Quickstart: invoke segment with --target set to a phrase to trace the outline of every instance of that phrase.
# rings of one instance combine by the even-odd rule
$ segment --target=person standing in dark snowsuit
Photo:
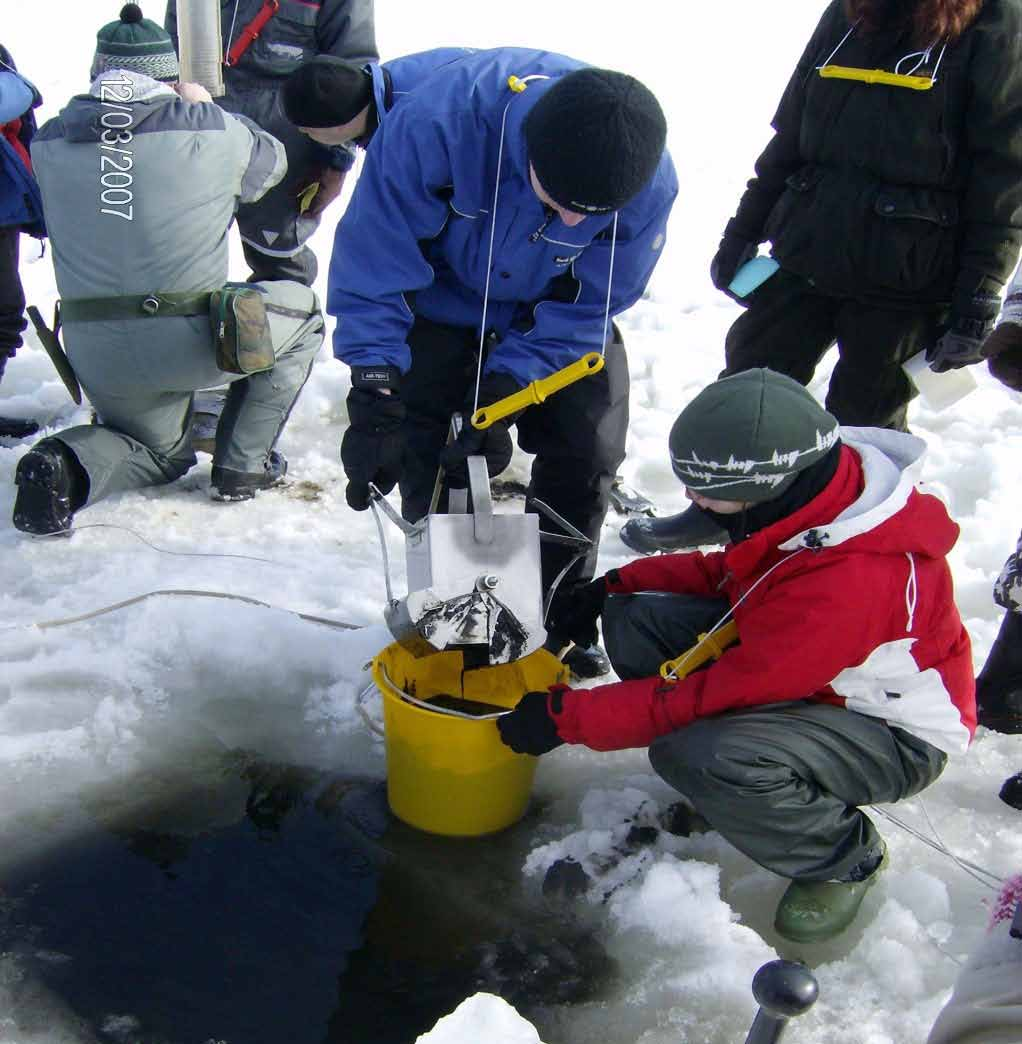
[[[289,119],[302,133],[323,145],[331,147],[340,145],[366,149],[382,119],[434,72],[452,62],[474,53],[470,48],[448,47],[428,50],[393,59],[385,63],[375,62],[360,63],[330,56],[315,57],[302,65],[284,81],[281,97],[283,109]]]
[[[768,240],[780,269],[740,302],[748,306],[727,334],[725,375],[767,366],[807,385],[824,354],[836,342],[839,350],[825,404],[841,423],[906,429],[906,409],[914,390],[900,365],[923,349],[934,371],[970,365],[983,359],[982,344],[998,313],[1000,294],[1017,261],[1022,240],[1022,0],[834,0],[827,7],[784,92],[773,120],[774,135],[756,162],[756,173],[727,226],[710,269],[715,286],[726,293],[738,269]],[[629,546],[647,553],[721,541],[723,535],[694,508],[677,517],[628,523],[621,535]]]
[[[1020,535],[1017,548],[1007,559],[994,585],[993,596],[996,603],[1005,610],[997,636],[977,679],[977,707],[979,724],[998,732],[1013,734],[1022,733],[1022,535]],[[997,325],[984,344],[990,374],[1012,391],[1022,392],[1022,265],[1009,285]]]
[[[252,272],[249,280],[290,279],[312,286],[318,271],[317,259],[306,243],[317,228],[323,211],[340,193],[346,173],[354,163],[355,153],[349,146],[325,147],[302,135],[285,116],[279,94],[286,77],[315,55],[329,55],[361,62],[376,59],[373,0],[323,0],[314,4],[301,0],[221,0],[221,29],[225,56],[224,81],[226,93],[215,101],[229,112],[243,115],[280,140],[286,150],[288,171],[284,179],[256,203],[242,203],[236,216],[245,256]],[[178,48],[177,0],[168,0],[165,27]],[[299,199],[314,182],[320,186],[305,212]],[[248,29],[259,29],[253,40]]]
[[[45,236],[40,193],[32,172],[29,148],[36,126],[33,110],[43,101],[36,88],[18,73],[11,54],[0,44],[0,379],[7,362],[22,344],[21,335],[25,327],[25,299],[18,270],[20,233],[24,231],[38,238]],[[0,416],[0,436],[24,437],[36,431],[39,426],[33,422]]]
[[[978,723],[997,732],[1013,734],[1022,733],[1022,536],[1020,536],[1017,548],[1007,559],[995,583],[993,593],[995,602],[1005,610],[998,633],[982,669],[977,676],[977,705]]]

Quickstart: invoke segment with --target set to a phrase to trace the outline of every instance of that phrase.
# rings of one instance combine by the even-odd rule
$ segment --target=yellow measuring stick
[[[474,428],[481,430],[531,405],[541,403],[552,394],[591,374],[599,372],[604,367],[604,357],[598,352],[590,352],[575,362],[542,379],[532,382],[523,389],[488,406],[482,407],[472,414],[471,423]]]
[[[881,84],[918,90],[930,90],[936,81],[932,77],[898,74],[879,69],[865,69],[835,65],[824,65],[818,69],[821,78],[832,78],[858,81],[870,84]]]
[[[711,659],[718,660],[727,647],[734,643],[739,638],[736,622],[732,620],[717,631],[699,635],[696,645],[672,660],[665,661],[660,668],[660,674],[663,678],[679,680],[685,677],[698,667]]]

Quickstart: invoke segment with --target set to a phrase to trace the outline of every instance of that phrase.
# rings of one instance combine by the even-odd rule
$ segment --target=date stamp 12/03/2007
[[[129,221],[133,220],[134,206],[134,180],[133,173],[134,159],[131,148],[133,116],[130,104],[134,99],[134,82],[127,77],[119,76],[103,79],[100,84],[101,105],[103,110],[99,120],[103,128],[100,134],[100,212]]]

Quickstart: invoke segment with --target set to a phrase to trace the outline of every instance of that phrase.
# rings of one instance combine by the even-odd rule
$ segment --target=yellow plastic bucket
[[[442,694],[511,709],[527,691],[542,691],[553,684],[567,681],[568,670],[554,655],[542,649],[510,664],[465,670],[461,652],[445,652],[416,658],[396,642],[379,653],[372,662],[372,676],[383,697],[388,799],[392,812],[407,824],[429,833],[461,837],[478,836],[505,829],[525,813],[536,765],[535,757],[516,754],[501,742],[494,719],[456,716],[425,708],[406,700],[405,695],[424,701]]]

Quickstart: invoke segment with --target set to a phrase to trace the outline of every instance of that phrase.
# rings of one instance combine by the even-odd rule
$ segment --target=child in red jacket
[[[965,751],[976,724],[970,644],[955,605],[947,556],[959,533],[939,500],[914,488],[925,444],[911,435],[884,429],[842,428],[797,381],[761,368],[719,380],[702,391],[679,416],[670,435],[671,464],[694,502],[731,535],[724,551],[645,557],[571,591],[556,603],[551,626],[582,644],[593,638],[597,617],[620,682],[583,691],[557,687],[549,693],[530,693],[497,724],[504,742],[519,752],[541,754],[566,741],[603,751],[647,745],[653,769],[688,798],[717,831],[760,864],[793,880],[778,908],[775,926],[781,935],[804,943],[829,938],[848,927],[885,856],[884,844],[860,805],[904,799],[935,781],[949,753]],[[660,677],[660,665],[733,619],[739,640],[709,666],[680,679]]]

